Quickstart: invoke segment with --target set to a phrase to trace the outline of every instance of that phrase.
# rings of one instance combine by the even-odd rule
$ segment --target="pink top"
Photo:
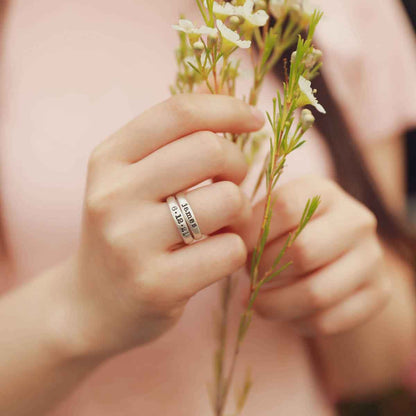
[[[36,1],[12,0],[7,21],[6,36],[1,62],[0,178],[8,236],[16,263],[16,281],[23,281],[68,256],[75,248],[78,236],[87,160],[93,147],[126,122],[153,104],[169,97],[168,85],[173,81],[175,70],[173,54],[177,39],[170,27],[181,11],[196,10],[192,0],[153,0],[148,2],[131,0],[40,0]],[[416,65],[414,39],[397,0],[386,0],[375,5],[371,0],[322,0],[318,2],[327,13],[318,34],[320,43],[326,54],[325,71],[358,139],[373,140],[391,136],[416,122]],[[118,357],[102,366],[55,412],[56,416],[79,416],[196,415],[207,416],[211,414],[206,393],[206,383],[211,377],[213,342],[211,311],[217,306],[218,287],[211,287],[192,299],[179,325],[156,342]],[[256,318],[244,349],[239,370],[243,374],[247,363],[253,363],[255,385],[245,415],[332,415],[331,406],[320,389],[305,344],[288,327]],[[308,144],[294,155],[286,173],[286,180],[309,173],[331,174],[331,163],[317,133],[311,132]],[[268,108],[277,86],[276,80],[270,78],[261,105]],[[238,317],[240,305],[236,296],[233,314],[234,324]]]

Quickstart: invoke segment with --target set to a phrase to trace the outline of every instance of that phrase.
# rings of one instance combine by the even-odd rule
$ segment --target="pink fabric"
[[[400,1],[396,0],[385,0],[378,2],[367,0],[349,0],[345,1],[323,0],[314,1],[326,13],[317,31],[317,40],[322,47],[325,58],[324,72],[357,138],[370,141],[387,138],[403,131],[403,129],[416,126],[416,42],[409,22]]]
[[[153,104],[169,97],[168,85],[172,82],[175,71],[173,53],[177,40],[169,26],[183,10],[193,11],[193,0],[118,0],[40,0],[36,1],[12,0],[7,23],[5,45],[1,62],[0,178],[7,230],[16,264],[16,280],[23,281],[64,258],[75,249],[78,236],[87,160],[92,148],[124,123]],[[358,136],[364,140],[374,140],[400,130],[416,120],[414,104],[416,71],[410,33],[396,1],[386,0],[374,7],[371,0],[321,0],[328,13],[319,33],[320,43],[327,53],[326,70],[337,96]],[[152,415],[210,415],[205,386],[211,374],[213,343],[211,312],[217,305],[218,288],[213,286],[192,299],[179,325],[155,343],[128,353],[109,362],[92,375],[55,414],[61,416]],[[255,319],[249,339],[243,351],[240,372],[244,373],[247,364],[255,363],[254,390],[247,406],[246,415],[331,415],[332,411],[322,393],[304,344],[290,329],[278,324]],[[290,161],[285,180],[311,173],[330,175],[332,168],[326,151],[316,133],[312,132],[306,145]],[[268,109],[277,87],[276,80],[269,78],[260,106]],[[235,326],[240,307],[237,295],[232,318]],[[370,47],[374,36],[383,40],[378,47]],[[371,16],[356,11],[370,9]],[[248,187],[254,177],[253,173],[247,180]]]

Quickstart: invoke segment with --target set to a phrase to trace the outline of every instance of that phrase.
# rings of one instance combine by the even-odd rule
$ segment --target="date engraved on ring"
[[[183,215],[182,211],[178,204],[176,199],[172,196],[169,196],[166,201],[170,209],[171,215],[180,234],[184,242],[187,244],[193,243],[194,239],[188,225],[186,220]]]

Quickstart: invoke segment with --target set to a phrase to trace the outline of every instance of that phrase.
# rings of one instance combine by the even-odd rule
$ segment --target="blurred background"
[[[407,163],[408,171],[408,183],[409,205],[409,211],[412,219],[416,224],[416,130],[407,133],[407,145],[408,165]],[[407,10],[416,33],[416,0],[402,0]]]

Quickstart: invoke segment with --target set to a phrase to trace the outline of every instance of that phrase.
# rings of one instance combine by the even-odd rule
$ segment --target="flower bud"
[[[255,0],[254,5],[255,3],[255,11],[262,10],[266,10],[267,8],[267,2],[264,0]]]
[[[211,49],[215,47],[217,45],[218,41],[218,35],[217,33],[213,34],[209,34],[207,39],[208,43],[208,48]]]
[[[323,53],[318,49],[316,49],[314,48],[312,52],[305,57],[305,61],[304,62],[306,69],[311,69],[316,65],[321,62]]]
[[[293,64],[295,62],[297,55],[297,51],[294,51],[291,55],[291,63]]]
[[[312,127],[315,121],[315,119],[312,113],[309,109],[303,109],[301,113],[301,126],[303,131],[305,131]]]
[[[205,47],[202,41],[200,40],[193,44],[193,50],[195,54],[195,56],[201,56],[205,49]]]
[[[231,16],[229,20],[229,26],[232,30],[236,30],[240,25],[241,23],[241,19],[237,16],[233,15],[235,16]]]

